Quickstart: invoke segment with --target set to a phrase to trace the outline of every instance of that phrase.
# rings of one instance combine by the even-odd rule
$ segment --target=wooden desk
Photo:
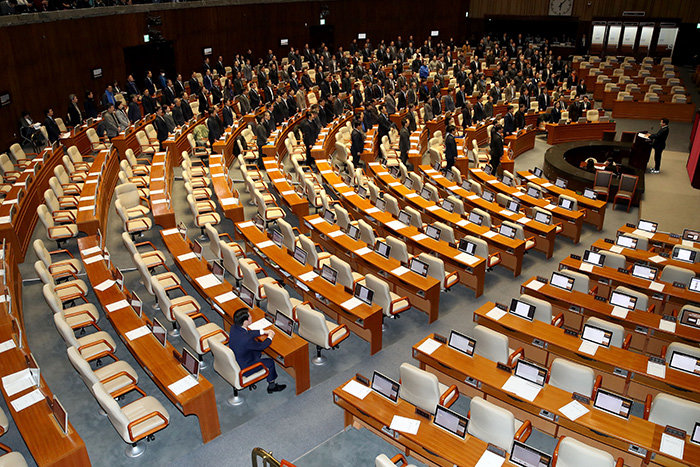
[[[209,157],[209,168],[212,186],[223,212],[225,216],[235,223],[244,220],[244,208],[240,201],[240,196],[237,190],[233,186],[232,180],[229,179],[227,166],[224,161],[224,156],[220,154],[211,154]]]
[[[138,316],[130,305],[111,312],[107,312],[106,305],[128,299],[126,295],[117,285],[113,285],[103,291],[94,289],[95,294],[103,308],[108,319],[126,347],[148,375],[175,406],[185,415],[196,415],[199,422],[203,443],[209,442],[221,433],[213,385],[201,375],[196,386],[180,394],[176,394],[168,387],[189,374],[176,358],[180,356],[169,341],[164,348],[152,334],[132,340],[125,336],[127,332],[147,325],[147,320]],[[86,272],[93,287],[113,278],[111,273],[103,259],[85,265]],[[97,237],[92,236],[79,239],[79,245],[83,259],[86,250],[97,247]]]
[[[434,255],[442,259],[448,272],[457,271],[461,283],[475,292],[476,297],[480,296],[483,292],[485,276],[486,262],[484,258],[465,254],[441,240],[435,240],[425,235],[413,226],[407,226],[397,221],[390,213],[382,212],[368,200],[363,199],[348,186],[341,179],[331,168],[327,160],[317,161],[317,166],[326,183],[339,197],[344,206],[357,218],[363,218],[377,229],[382,236],[392,235],[404,241],[410,254],[417,255],[423,252]]]
[[[465,149],[471,150],[473,147],[472,143],[475,138],[479,147],[484,147],[489,141],[488,129],[488,125],[491,124],[490,119],[484,121],[477,125],[468,127],[464,129]]]
[[[604,132],[609,131],[615,131],[616,127],[615,122],[595,122],[577,123],[566,124],[550,123],[544,125],[548,133],[547,143],[553,145],[566,142],[590,140],[602,140]]]
[[[124,159],[126,150],[131,148],[137,158],[141,153],[141,147],[135,135],[140,131],[144,131],[146,126],[155,120],[155,114],[149,114],[139,121],[131,125],[128,129],[128,135],[125,130],[111,140],[113,147],[117,150],[120,160]]]
[[[149,198],[154,222],[164,228],[173,228],[176,224],[174,211],[171,205],[172,200],[171,195],[173,176],[173,159],[172,155],[165,152],[159,152],[154,154],[152,161],[149,186],[150,191]]]
[[[617,229],[617,233],[632,234],[641,236],[652,235],[649,239],[649,243],[664,250],[669,252],[677,245],[681,245],[700,249],[700,242],[696,242],[689,240],[684,240],[679,236],[672,236],[668,233],[664,232],[655,232],[654,234],[650,234],[647,232],[638,230],[636,227],[632,227],[628,225],[624,225]]]
[[[567,210],[552,204],[548,200],[533,198],[518,188],[505,185],[492,175],[489,175],[481,169],[470,169],[471,177],[480,183],[486,188],[490,188],[498,192],[503,193],[520,201],[522,205],[532,207],[536,206],[552,212],[552,222],[561,222],[563,229],[561,234],[566,237],[570,238],[575,243],[579,243],[584,216],[582,212]]]
[[[306,281],[301,277],[313,271],[312,267],[308,265],[303,265],[296,261],[287,251],[270,242],[269,238],[254,225],[252,221],[235,224],[236,232],[245,240],[245,244],[261,258],[273,269],[277,271],[284,282],[292,287],[302,296],[302,300],[310,302],[313,307],[323,312],[334,319],[339,324],[346,324],[352,332],[370,343],[370,355],[382,349],[382,322],[383,318],[382,309],[377,305],[362,304],[351,310],[344,309],[342,304],[353,297],[340,284],[332,285],[318,275]],[[261,244],[267,244],[263,248],[257,247]]]
[[[101,117],[97,117],[89,127],[86,123],[84,123],[78,127],[72,128],[68,133],[64,133],[59,136],[59,140],[65,148],[69,148],[75,145],[81,154],[90,154],[93,152],[92,145],[87,137],[87,132],[88,128],[96,128],[101,121]]]
[[[473,312],[475,321],[499,332],[528,346],[525,351],[528,358],[547,366],[555,357],[561,357],[592,368],[598,374],[603,375],[603,386],[639,401],[643,402],[648,394],[654,395],[663,392],[696,402],[700,402],[700,394],[697,390],[700,379],[700,375],[693,375],[667,367],[664,379],[647,373],[648,357],[625,349],[613,347],[599,347],[593,357],[578,350],[582,342],[581,338],[565,334],[564,329],[536,320],[531,322],[508,313],[497,321],[486,315],[495,305],[490,301]]]
[[[400,432],[386,431],[395,415],[416,419],[415,406],[400,398],[396,405],[373,391],[362,400],[344,391],[343,388],[349,381],[333,390],[333,402],[344,410],[344,426],[365,427],[378,436],[400,449],[406,454],[415,457],[429,465],[451,467],[455,465],[464,466],[475,466],[486,449],[487,443],[469,435],[463,440],[446,432],[427,420],[422,419],[416,435]],[[507,461],[503,465],[514,465]]]
[[[445,223],[453,228],[456,239],[462,238],[467,235],[473,235],[483,239],[489,244],[489,251],[494,250],[500,252],[502,261],[500,264],[514,272],[514,276],[518,276],[521,272],[524,253],[525,241],[509,238],[499,234],[484,226],[480,226],[470,223],[467,219],[456,213],[451,213],[437,206],[434,202],[426,200],[418,195],[414,190],[409,190],[395,178],[387,172],[385,168],[378,163],[369,164],[370,172],[380,185],[395,195],[401,206],[410,205],[419,211],[426,222],[425,217]]]
[[[352,121],[353,113],[349,111],[337,118],[323,129],[321,131],[311,150],[311,157],[316,160],[328,158],[332,155],[335,150],[335,136],[341,127],[345,126],[347,122]]]
[[[700,263],[689,263],[662,257],[655,253],[647,250],[631,249],[625,248],[609,243],[602,239],[598,239],[593,243],[592,247],[594,251],[603,250],[611,251],[623,255],[630,265],[636,262],[641,262],[649,264],[660,269],[667,265],[671,265],[691,270],[697,275],[700,275]]]
[[[534,237],[535,245],[535,249],[544,253],[548,260],[553,254],[554,243],[556,236],[556,226],[543,224],[528,217],[522,213],[514,213],[503,208],[495,202],[489,202],[470,191],[468,191],[449,180],[443,175],[430,167],[422,165],[420,169],[430,180],[434,184],[438,187],[441,195],[445,198],[450,195],[454,195],[463,200],[466,209],[469,211],[468,206],[476,207],[489,212],[492,217],[502,219],[521,224],[526,232]]]
[[[478,355],[470,357],[443,344],[430,354],[421,351],[420,345],[435,335],[430,335],[412,347],[412,356],[419,361],[420,368],[435,374],[442,383],[448,385],[457,385],[461,395],[478,396],[509,410],[520,420],[530,419],[534,427],[554,437],[570,436],[592,446],[609,452],[615,457],[622,457],[628,466],[641,466],[653,452],[656,456],[653,463],[666,464],[667,455],[660,452],[661,437],[665,427],[634,416],[626,420],[588,406],[589,412],[572,421],[559,410],[572,401],[572,394],[547,383],[531,403],[514,393],[504,390],[503,386],[511,375],[496,368],[496,363]],[[683,461],[693,465],[700,465],[700,447],[686,440]],[[633,453],[628,449],[633,446],[646,450]]]
[[[298,194],[295,190],[293,185],[287,179],[283,170],[281,170],[277,159],[273,157],[265,157],[263,160],[265,170],[273,186],[277,192],[280,198],[291,210],[294,215],[300,220],[309,215],[309,202],[305,197]],[[299,227],[302,232],[305,232],[303,223],[299,222]]]
[[[649,302],[656,305],[655,312],[659,315],[671,315],[675,311],[679,311],[682,306],[689,303],[700,304],[700,293],[691,291],[686,288],[675,287],[670,283],[658,280],[652,281],[626,274],[608,266],[600,267],[585,263],[581,260],[568,257],[560,261],[559,270],[571,269],[587,275],[592,281],[597,282],[598,294],[607,297],[616,286],[623,286],[634,289],[649,296]]]
[[[535,144],[535,138],[539,131],[536,127],[529,130],[521,130],[516,134],[510,135],[505,137],[505,145],[510,147],[512,151],[512,158],[514,159],[525,152],[534,148]]]
[[[651,102],[620,101],[615,100],[612,107],[612,114],[613,118],[630,118],[656,120],[663,118],[667,118],[673,121],[679,121],[692,122],[695,112],[695,104],[691,103]]]
[[[401,266],[400,262],[393,258],[385,258],[373,251],[374,247],[358,240],[354,240],[345,234],[333,236],[331,232],[342,232],[338,226],[327,222],[317,215],[303,217],[303,222],[310,231],[313,239],[326,249],[350,264],[352,270],[365,275],[369,273],[376,275],[386,281],[392,292],[400,296],[407,296],[412,306],[426,313],[429,317],[430,323],[438,319],[441,283],[431,276],[423,277],[409,270],[400,276],[394,271]],[[364,248],[368,248],[372,251],[358,256],[357,251]]]
[[[237,121],[235,121],[232,127],[225,129],[224,138],[214,142],[212,145],[211,153],[220,154],[223,156],[223,161],[226,167],[230,167],[233,163],[234,158],[233,151],[234,146],[237,140],[247,126],[243,122],[242,118]]]
[[[195,279],[210,274],[209,264],[203,259],[191,257],[192,251],[190,243],[183,238],[176,229],[161,230],[163,241],[178,267],[191,284],[206,301],[223,319],[225,332],[229,332],[235,312],[248,307],[237,297],[231,296],[230,292],[234,291],[234,287],[227,281],[213,287],[204,289]],[[310,387],[309,355],[307,342],[297,335],[288,336],[281,332],[276,334],[271,344],[264,352],[269,355],[289,374],[296,380],[296,394],[300,394]],[[265,316],[263,311],[256,307],[250,310],[251,317],[256,320]]]
[[[585,208],[587,212],[583,220],[585,222],[595,226],[600,231],[603,227],[607,203],[601,200],[593,200],[578,194],[572,190],[561,188],[551,183],[546,178],[539,178],[527,171],[518,171],[517,175],[521,178],[538,185],[546,191],[558,196],[562,194],[576,199],[579,206]]]
[[[301,122],[305,119],[304,115],[301,111],[286,121],[273,132],[267,142],[263,147],[263,152],[264,156],[276,158],[281,161],[283,160],[287,152],[285,141],[290,132]]]
[[[96,235],[98,230],[106,233],[107,218],[112,196],[118,179],[117,174],[119,170],[119,156],[115,148],[101,151],[95,156],[79,198],[76,223],[79,231],[88,235]]]

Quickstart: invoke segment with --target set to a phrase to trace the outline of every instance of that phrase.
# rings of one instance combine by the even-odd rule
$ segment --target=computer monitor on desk
[[[411,271],[418,274],[423,277],[426,277],[428,273],[428,266],[426,263],[415,258],[412,258],[409,267]]]
[[[386,201],[382,198],[378,198],[376,201],[375,205],[379,210],[383,212],[386,211]]]
[[[381,256],[388,259],[390,254],[391,248],[388,244],[380,240],[377,240],[375,244],[375,250],[373,250]]]
[[[555,182],[555,185],[560,188],[565,189],[566,189],[568,184],[567,180],[563,179],[558,177]]]
[[[187,348],[183,348],[181,360],[181,364],[190,374],[196,378],[198,378],[200,369],[200,362],[198,358],[191,352]]]
[[[514,441],[513,447],[510,456],[510,461],[516,465],[523,467],[549,467],[551,463],[551,456],[548,455],[519,441]]]
[[[685,240],[696,242],[700,242],[700,231],[688,229],[684,229],[682,236],[682,239]]]
[[[326,264],[324,264],[321,271],[321,277],[333,285],[335,285],[337,280],[337,271]]]
[[[449,337],[448,342],[448,346],[469,356],[473,355],[476,343],[475,340],[467,336],[456,331],[452,330]]]
[[[535,313],[536,307],[527,303],[521,301],[517,299],[512,299],[509,309],[509,313],[513,314],[521,318],[525,319],[529,321],[533,321]]]
[[[154,318],[152,322],[152,332],[155,338],[160,342],[162,346],[166,347],[167,337],[167,332],[165,327],[159,322],[157,318]]]
[[[372,303],[374,291],[365,286],[361,284],[357,283],[354,290],[354,297],[360,300],[367,305],[371,305]]]
[[[690,437],[690,441],[696,444],[700,444],[700,421],[695,423],[694,428],[692,432]]]
[[[438,228],[432,225],[428,225],[425,229],[425,234],[429,237],[435,240],[439,240],[440,238],[441,233],[441,229]]]
[[[674,248],[672,255],[672,259],[685,262],[691,263],[695,262],[696,255],[696,251],[684,248]]]
[[[632,404],[632,400],[625,398],[607,390],[601,388],[597,391],[594,403],[594,407],[619,417],[626,419],[628,419],[630,415],[630,411]]]
[[[685,353],[674,351],[671,356],[669,360],[669,367],[678,370],[692,374],[696,375],[700,375],[700,362],[698,362],[698,358],[694,356]]]
[[[656,278],[658,270],[656,268],[637,263],[635,263],[632,268],[631,275],[635,277],[652,281]]]
[[[593,190],[589,188],[584,188],[583,196],[589,199],[593,200],[597,200],[597,193]]]
[[[516,232],[515,228],[505,224],[501,224],[499,227],[499,234],[503,235],[511,239],[515,239]]]
[[[390,401],[397,404],[400,387],[399,383],[376,371],[374,372],[371,384],[371,389]]]
[[[532,197],[536,199],[540,199],[541,195],[541,191],[536,188],[532,186],[528,186],[527,189],[527,195]]]
[[[619,235],[616,240],[616,244],[625,248],[632,249],[636,249],[637,247],[638,239],[634,237],[632,237],[625,235]]]
[[[408,226],[410,225],[411,216],[405,211],[401,210],[399,213],[398,217],[398,221]]]
[[[294,321],[279,310],[276,313],[275,318],[274,325],[283,332],[287,335],[291,337],[293,335],[294,325]]]
[[[514,371],[514,375],[537,385],[543,387],[547,380],[548,370],[531,362],[522,359],[518,359]]]
[[[535,211],[535,215],[534,220],[543,224],[548,225],[551,223],[551,215],[547,213],[540,211]]]
[[[495,198],[495,194],[492,192],[488,190],[483,190],[482,195],[482,199],[483,199],[489,202],[493,202]]]
[[[582,331],[581,338],[590,342],[592,342],[605,347],[609,347],[612,339],[612,332],[608,330],[589,324],[585,324]]]
[[[640,219],[638,223],[638,229],[651,233],[655,233],[657,230],[658,224],[654,222],[643,220]]]
[[[690,281],[688,286],[688,290],[695,292],[699,292],[700,294],[700,277],[692,277]]]
[[[520,211],[520,204],[518,201],[512,200],[508,202],[506,209],[512,212],[517,213]]]
[[[559,207],[570,211],[573,210],[574,206],[573,201],[567,198],[560,198],[558,203]]]
[[[467,240],[463,238],[459,240],[458,250],[473,256],[474,255],[475,255],[476,248],[476,244]]]
[[[611,294],[609,303],[614,306],[620,307],[629,310],[634,310],[637,302],[637,297],[617,291],[613,291]]]
[[[537,177],[542,179],[543,173],[542,169],[538,167],[534,167],[534,168],[532,171],[532,173]]]
[[[476,213],[472,212],[470,212],[468,216],[468,221],[477,225],[482,225],[483,220],[482,216]]]
[[[468,421],[467,418],[459,414],[440,405],[437,404],[433,423],[437,426],[453,435],[463,439],[466,437]]]
[[[248,288],[244,285],[241,285],[239,292],[239,297],[244,304],[250,308],[253,308],[254,304],[255,297],[253,292]]]
[[[553,272],[550,280],[550,284],[554,286],[567,291],[571,291],[574,285],[575,279],[569,276],[557,272]]]
[[[295,246],[295,248],[293,254],[294,259],[296,260],[303,265],[306,265],[307,253],[305,250],[298,246]]]
[[[359,239],[360,233],[359,229],[356,225],[352,224],[348,224],[348,226],[347,235],[351,238],[355,240]]]
[[[446,199],[444,200],[443,200],[441,205],[442,209],[446,210],[446,211],[451,213],[454,212],[454,204],[450,201]]]
[[[605,256],[599,253],[589,250],[584,251],[583,261],[585,262],[599,267],[603,267],[605,262]]]

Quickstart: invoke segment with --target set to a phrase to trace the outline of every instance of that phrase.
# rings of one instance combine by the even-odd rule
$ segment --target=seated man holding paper
[[[235,312],[234,317],[234,326],[230,328],[229,345],[235,355],[238,364],[240,368],[246,368],[256,363],[260,362],[268,369],[269,373],[267,377],[268,385],[267,392],[270,394],[284,390],[287,386],[283,384],[278,384],[274,381],[277,377],[274,360],[270,358],[261,358],[261,352],[270,345],[275,333],[272,329],[258,330],[249,330],[248,328],[252,322],[249,314],[246,309],[242,309]],[[263,341],[258,338],[262,336],[266,336]]]

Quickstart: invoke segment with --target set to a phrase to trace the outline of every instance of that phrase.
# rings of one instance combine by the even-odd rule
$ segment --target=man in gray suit
[[[239,109],[241,113],[241,114],[246,115],[250,113],[252,109],[246,93],[242,94],[238,96]]]
[[[393,88],[389,90],[389,91],[385,96],[384,100],[384,104],[389,115],[396,113],[396,102],[394,96],[395,92]]]
[[[109,104],[106,111],[102,114],[103,120],[103,124],[105,132],[108,138],[114,138],[119,134],[120,130],[119,123],[115,114],[114,104]]]
[[[424,122],[426,122],[434,119],[433,109],[431,103],[427,101],[424,105],[424,119],[423,117]]]
[[[448,92],[443,98],[443,107],[445,112],[453,112],[456,108],[454,100],[450,94]]]

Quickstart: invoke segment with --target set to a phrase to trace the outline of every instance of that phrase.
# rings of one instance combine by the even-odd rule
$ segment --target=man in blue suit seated
[[[242,370],[256,363],[260,362],[268,369],[269,373],[267,377],[268,386],[267,391],[270,394],[284,390],[287,385],[275,383],[277,376],[274,360],[270,358],[261,358],[261,352],[270,345],[275,333],[271,328],[261,331],[256,330],[252,331],[247,329],[252,322],[249,314],[246,309],[242,309],[235,312],[234,317],[234,326],[231,327],[229,337],[229,345],[235,355],[237,363]],[[264,340],[258,338],[262,336],[266,336]]]

